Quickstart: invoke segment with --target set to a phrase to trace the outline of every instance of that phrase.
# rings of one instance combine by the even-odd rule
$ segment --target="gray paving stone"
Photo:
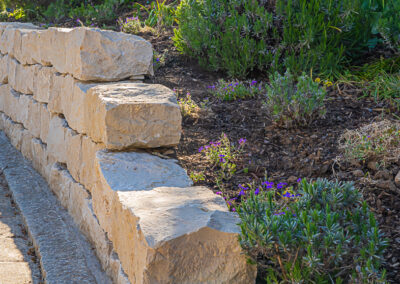
[[[43,277],[47,283],[112,283],[103,271],[90,245],[74,224],[72,219],[61,206],[56,198],[51,192],[46,182],[8,141],[3,132],[0,132],[0,170],[2,170],[15,201],[21,212],[35,247],[39,255]]]

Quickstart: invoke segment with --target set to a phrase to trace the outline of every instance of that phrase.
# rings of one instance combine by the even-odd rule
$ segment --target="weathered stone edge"
[[[51,168],[40,168],[40,162],[33,160],[34,163],[39,171],[53,181],[53,185],[51,189],[56,195],[59,201],[69,212],[69,218],[73,217],[72,223],[79,226],[80,229],[95,247],[97,256],[108,275],[112,278],[114,283],[121,284],[128,284],[130,283],[123,269],[117,254],[113,250],[112,245],[103,229],[100,226],[91,206],[92,201],[90,193],[80,184],[73,179],[67,169],[57,166],[61,164],[54,160],[50,165]],[[0,130],[4,130],[11,140],[11,144],[16,148],[11,147],[15,153],[18,153],[28,166],[31,167],[29,162],[24,159],[23,156],[29,146],[25,145],[30,142],[25,140],[23,136],[30,132],[20,123],[16,122],[2,112],[0,112]],[[69,184],[74,184],[80,187],[87,199],[85,208],[81,208],[81,212],[74,212],[64,203],[76,202],[77,200],[70,200],[71,197],[67,191],[67,196],[65,199],[65,192],[63,193],[60,191],[70,189]],[[54,171],[62,172],[69,177],[68,183],[64,180],[54,180]],[[40,138],[34,137],[29,138],[33,144],[35,139],[41,147],[47,147]],[[100,252],[99,247],[101,248],[107,245],[106,251],[109,252],[105,255]],[[90,219],[80,219],[81,213],[86,212]],[[6,128],[6,122],[13,126],[11,130]],[[50,193],[49,186],[45,183],[48,193]],[[81,203],[85,203],[84,199],[77,201]],[[93,231],[93,223],[97,227]],[[64,200],[59,199],[64,194]],[[42,157],[36,157],[38,161]],[[0,143],[2,141],[0,133]],[[36,173],[42,180],[44,179]],[[26,158],[33,158],[27,156]]]

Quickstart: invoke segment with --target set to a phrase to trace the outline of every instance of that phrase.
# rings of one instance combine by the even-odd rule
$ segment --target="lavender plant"
[[[266,283],[385,283],[385,272],[381,268],[384,250],[388,243],[383,237],[373,214],[360,194],[351,183],[331,182],[325,179],[319,179],[312,182],[300,181],[296,194],[293,190],[279,190],[269,183],[270,190],[253,189],[249,192],[247,198],[237,208],[241,221],[241,233],[239,239],[242,246],[254,262],[260,256],[265,259]]]
[[[326,112],[324,105],[324,100],[327,94],[325,87],[322,87],[318,82],[314,82],[311,77],[303,73],[298,79],[296,84],[295,78],[288,70],[283,76],[277,73],[270,79],[270,84],[266,86],[265,105],[268,111],[270,117],[274,122],[280,126],[288,128],[296,125],[305,126],[310,124],[316,119],[324,116]]]
[[[199,148],[199,152],[204,153],[209,160],[212,164],[212,168],[217,170],[218,172],[216,180],[218,186],[223,180],[227,180],[231,179],[236,172],[237,166],[235,162],[242,152],[244,147],[246,143],[246,139],[241,138],[236,145],[230,142],[229,138],[226,134],[222,134],[220,140],[213,142],[213,141],[206,145]]]
[[[233,101],[231,100],[250,98],[255,96],[261,93],[262,89],[261,84],[258,84],[257,81],[253,80],[249,82],[233,81],[226,81],[221,79],[214,85],[208,87],[213,95],[220,99],[227,101]]]
[[[140,19],[137,17],[129,17],[124,20],[126,21],[120,20],[122,19],[118,20],[118,24],[122,32],[133,34],[136,34],[140,32],[142,28],[142,25]]]

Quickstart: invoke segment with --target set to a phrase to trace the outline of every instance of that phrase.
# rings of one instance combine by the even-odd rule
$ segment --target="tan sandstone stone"
[[[77,79],[86,81],[90,80],[99,81],[113,81],[126,79],[132,76],[148,74],[152,74],[152,61],[153,53],[151,44],[143,39],[137,36],[97,29],[81,28],[76,28],[68,33],[68,38],[66,42],[66,70]],[[56,68],[56,64],[53,64]]]
[[[254,283],[255,279],[256,267],[248,264],[237,240],[238,224],[237,216],[229,212],[223,199],[205,187],[187,187],[190,183],[182,169],[173,168],[173,161],[163,160],[146,154],[134,153],[116,153],[99,151],[96,158],[99,182],[93,194],[94,209],[102,226],[107,232],[129,278],[131,283]]]
[[[8,80],[9,85],[15,90],[21,93],[26,94],[33,94],[36,82],[37,73],[40,69],[40,65],[22,65],[15,60],[10,58],[9,61],[9,65],[8,69],[9,73]]]
[[[50,94],[54,89],[53,86],[53,78],[55,71],[55,69],[51,67],[41,67],[36,71],[35,78],[35,82],[34,86],[33,95],[34,99],[38,101],[38,102],[47,103],[49,102]]]
[[[49,183],[51,188],[59,198],[62,204],[69,212],[80,229],[89,239],[94,245],[96,249],[96,253],[102,265],[106,270],[107,274],[114,278],[114,283],[128,284],[129,282],[123,274],[121,270],[121,265],[119,260],[113,256],[112,246],[106,236],[105,232],[100,226],[92,210],[91,198],[89,193],[85,189],[85,188],[74,180],[66,169],[62,167],[58,164],[54,164],[50,172]]]
[[[7,84],[8,82],[8,76],[9,70],[8,65],[9,67],[9,59],[8,55],[0,55],[0,84]]]
[[[14,52],[19,52],[21,45],[21,34],[24,30],[37,29],[39,28],[33,24],[25,23],[0,23],[0,52],[3,54],[9,54],[14,56]]]
[[[48,110],[47,104],[42,103],[41,105],[40,103],[40,139],[45,143],[47,143],[47,139],[49,130],[49,127],[51,115],[49,111]]]
[[[141,83],[117,83],[108,85],[97,85],[87,90],[84,106],[84,119],[86,131],[91,138],[95,141],[104,143],[108,149],[117,149],[119,150],[130,147],[149,148],[175,145],[179,143],[181,131],[181,113],[174,94],[171,90],[166,87],[159,85],[152,85]]]
[[[6,84],[1,84],[0,82],[0,112],[4,112],[5,110],[5,96],[6,98],[8,91],[9,93],[9,86]]]

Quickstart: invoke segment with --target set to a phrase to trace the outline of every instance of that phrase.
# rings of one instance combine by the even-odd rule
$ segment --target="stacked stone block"
[[[70,213],[81,230],[92,243],[104,268],[116,283],[252,283],[255,277],[255,267],[248,265],[237,241],[237,217],[229,212],[223,199],[204,187],[193,187],[185,171],[172,160],[166,160],[141,152],[140,149],[178,145],[181,131],[181,117],[174,93],[162,85],[150,85],[137,81],[145,75],[152,74],[152,46],[140,37],[119,33],[86,28],[66,29],[52,28],[44,30],[30,24],[14,23],[0,23],[0,129],[4,130],[14,146],[26,157],[48,182],[61,203]]]

